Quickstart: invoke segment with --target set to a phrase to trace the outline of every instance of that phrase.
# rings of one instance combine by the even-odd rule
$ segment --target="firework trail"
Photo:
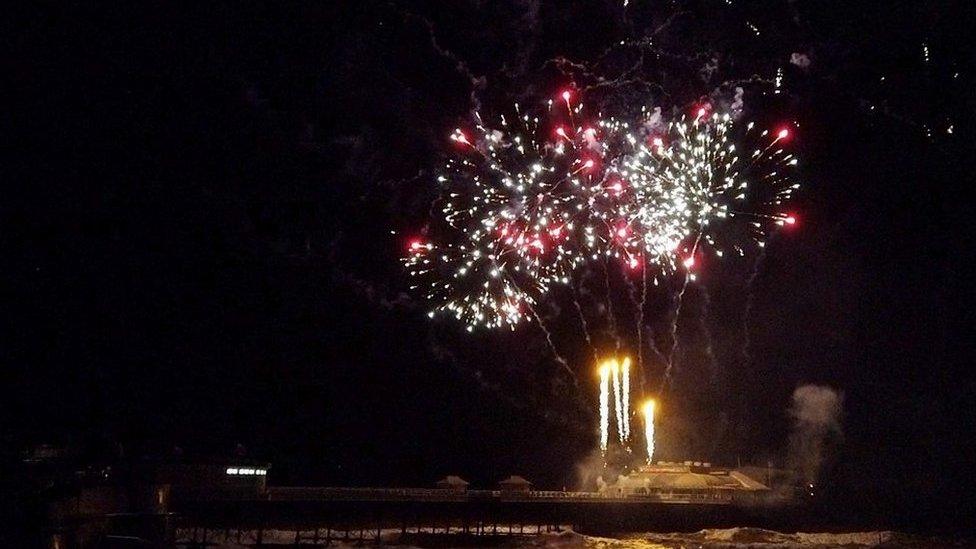
[[[642,367],[642,334],[643,314],[644,303],[646,299],[646,280],[642,269],[641,278],[642,284],[641,297],[638,301],[636,287],[630,277],[624,276],[623,278],[627,288],[627,294],[633,307],[634,321],[634,333],[638,355],[639,388],[642,394],[644,389],[644,377]]]
[[[661,386],[658,393],[662,394],[671,381],[671,372],[673,367],[675,352],[678,346],[677,327],[682,310],[684,296],[691,278],[690,272],[686,271],[680,289],[672,300],[674,304],[673,313],[669,313],[669,337],[667,353],[663,356],[665,363],[665,369],[662,377]]]
[[[593,355],[594,362],[598,362],[598,354],[596,348],[593,344],[591,335],[588,326],[588,322],[583,312],[575,285],[572,288],[572,301],[577,312],[585,339]]]
[[[617,327],[616,316],[614,312],[614,308],[609,275],[609,270],[608,261],[603,261],[603,269],[605,289],[607,318],[609,333],[614,342],[615,350],[619,351],[621,347],[621,341]]]
[[[746,301],[743,313],[742,320],[743,341],[740,349],[741,356],[747,363],[750,359],[751,334],[749,329],[751,321],[752,312],[755,300],[754,291],[755,282],[759,274],[760,267],[766,256],[765,246],[754,260],[751,267],[749,276],[746,283]]]
[[[643,342],[644,320],[644,312],[646,304],[647,292],[647,279],[646,270],[642,270],[641,277],[641,300],[638,308],[637,331],[638,368],[639,382],[639,388],[642,395],[645,393],[645,378],[643,362]]]
[[[548,345],[556,360],[567,371],[574,383],[578,385],[578,379],[575,373],[570,366],[568,362],[558,351],[553,341],[551,332],[545,324],[530,301],[526,301],[527,306],[543,332]]]

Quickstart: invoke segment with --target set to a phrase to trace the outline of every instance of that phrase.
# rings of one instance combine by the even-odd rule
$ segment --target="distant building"
[[[501,492],[528,492],[531,488],[531,482],[520,476],[513,475],[497,483]]]
[[[25,463],[37,463],[53,461],[63,459],[67,453],[65,448],[55,446],[47,444],[42,444],[33,447],[22,452],[22,461]]]
[[[167,484],[171,486],[174,499],[250,499],[263,497],[267,491],[267,475],[270,465],[266,463],[251,462],[238,458],[218,460],[191,462],[173,462],[156,464],[147,471],[155,484]]]
[[[450,490],[456,492],[466,492],[469,483],[460,477],[455,475],[450,475],[436,482],[436,484],[439,489]]]
[[[610,495],[623,497],[644,496],[656,499],[669,500],[702,500],[718,502],[753,501],[769,493],[769,487],[740,471],[717,467],[699,462],[686,461],[682,463],[658,462],[654,465],[647,465],[628,475],[620,477],[615,483],[605,486],[601,491]]]

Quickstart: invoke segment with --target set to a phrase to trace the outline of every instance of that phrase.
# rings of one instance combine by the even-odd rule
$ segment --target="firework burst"
[[[742,133],[729,115],[714,113],[708,116],[702,108],[693,119],[680,118],[659,132],[639,124],[635,127],[613,119],[599,122],[614,139],[615,159],[611,167],[629,187],[620,208],[628,230],[635,236],[626,242],[624,258],[632,265],[639,253],[648,263],[670,271],[680,265],[691,269],[702,243],[707,244],[720,257],[731,250],[742,256],[748,241],[761,247],[774,226],[795,223],[795,217],[781,212],[784,204],[799,186],[791,177],[798,160],[782,146],[791,134],[785,127],[771,137],[769,131],[756,132],[754,123],[747,123]],[[739,151],[736,142],[753,147],[744,157]]]
[[[664,274],[682,267],[689,271],[705,244],[719,257],[732,250],[742,255],[748,242],[762,246],[771,228],[796,221],[781,209],[796,187],[789,172],[798,162],[782,145],[791,137],[789,129],[759,131],[750,122],[741,133],[729,115],[700,111],[691,119],[682,117],[661,129],[640,117],[634,122],[598,117],[586,124],[582,105],[574,106],[567,91],[541,115],[524,114],[516,104],[515,114],[489,126],[477,115],[472,132],[456,129],[450,137],[457,149],[437,178],[442,191],[439,221],[432,225],[433,242],[411,241],[405,264],[433,305],[431,316],[442,311],[467,324],[469,331],[478,326],[512,328],[527,316],[536,316],[534,307],[555,285],[568,284],[582,264],[603,258],[617,259],[630,269],[653,268]],[[737,143],[749,149],[740,153]]]
[[[471,139],[459,128],[450,136],[458,147],[457,156],[448,159],[438,180],[443,192],[439,230],[446,232],[446,244],[437,245],[418,241],[411,243],[406,263],[411,275],[427,279],[427,298],[438,303],[433,312],[446,311],[470,326],[512,327],[524,317],[528,309],[555,284],[568,284],[575,269],[587,259],[586,249],[599,254],[607,241],[601,220],[608,215],[602,210],[611,203],[601,177],[602,151],[595,138],[596,129],[559,124],[544,128],[537,118],[517,112],[513,120],[500,116],[497,129],[484,125],[479,116],[475,127],[479,138]]]

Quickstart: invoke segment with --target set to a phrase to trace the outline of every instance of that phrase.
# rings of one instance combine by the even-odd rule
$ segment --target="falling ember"
[[[647,455],[647,463],[651,465],[655,448],[654,441],[655,434],[654,429],[655,400],[649,399],[643,404],[642,411],[645,428],[645,435]]]

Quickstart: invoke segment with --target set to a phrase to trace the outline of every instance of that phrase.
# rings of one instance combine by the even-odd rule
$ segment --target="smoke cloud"
[[[806,69],[810,66],[811,62],[810,58],[805,54],[795,52],[791,54],[790,63],[802,69]]]
[[[742,87],[736,87],[733,101],[729,107],[733,117],[737,119],[741,114],[744,105],[743,99],[744,91]]]
[[[815,483],[825,459],[829,456],[830,447],[842,436],[841,419],[843,404],[843,395],[828,387],[809,384],[798,387],[793,393],[789,413],[793,421],[793,432],[790,438],[790,465],[801,475],[803,480],[809,484]]]
[[[643,123],[644,128],[646,133],[650,134],[653,133],[662,133],[667,129],[667,125],[663,119],[660,107],[654,107],[652,111]]]

